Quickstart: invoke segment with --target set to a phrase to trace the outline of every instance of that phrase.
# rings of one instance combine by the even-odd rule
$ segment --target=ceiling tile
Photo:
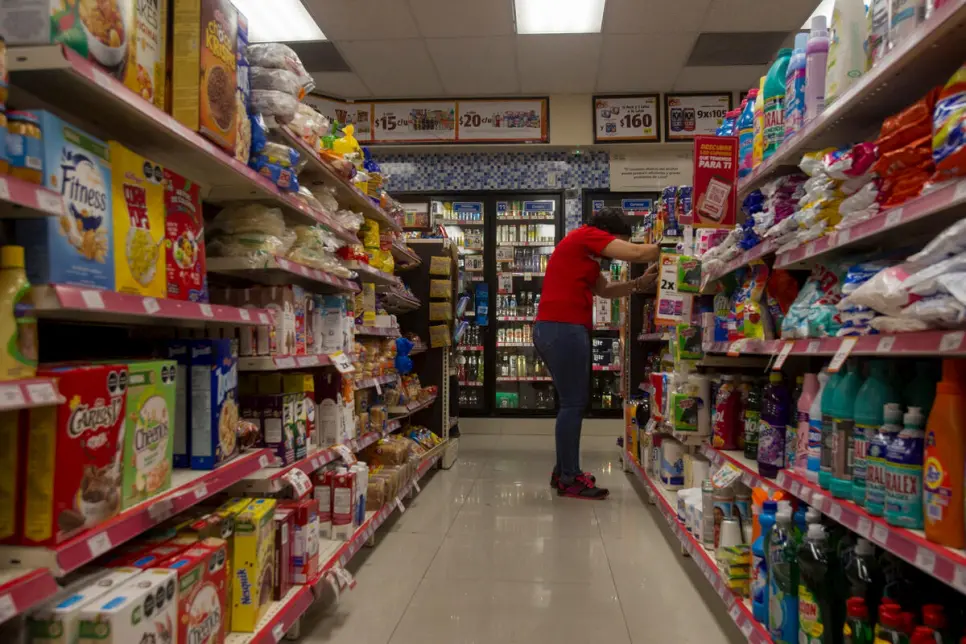
[[[514,37],[498,37],[492,38],[427,39],[426,44],[437,69],[445,91],[448,95],[463,96],[515,94],[520,92],[516,61],[516,45]]]
[[[531,35],[517,36],[517,63],[520,74],[521,90],[524,94],[577,93],[591,93],[594,86],[602,38],[601,34],[573,34],[555,35]]]
[[[440,38],[465,36],[476,37],[507,35],[513,35],[512,0],[409,0],[409,4],[421,35],[428,38]]]
[[[760,77],[767,73],[768,65],[762,66],[702,67],[684,67],[681,71],[673,85],[673,91],[692,91],[701,92],[724,91],[743,91],[755,85]]]
[[[712,0],[606,0],[603,24],[603,33],[609,34],[656,33],[679,32],[698,32]]]
[[[316,83],[315,92],[325,95],[348,99],[371,96],[371,93],[356,73],[347,72],[318,72],[311,74]]]
[[[701,30],[706,32],[783,31],[799,30],[818,5],[818,0],[714,0],[701,26]]]
[[[400,0],[303,0],[306,7],[329,40],[337,41],[348,40],[374,40],[416,38],[420,35],[407,3]]]
[[[596,92],[610,92],[665,91],[671,88],[686,60],[696,38],[696,33],[677,34],[664,33],[650,35],[646,38],[630,35],[606,35],[604,40],[597,80]]]
[[[437,96],[442,93],[443,89],[432,61],[422,40],[389,40],[385,41],[356,41],[339,43],[338,47],[349,64],[376,97],[416,97]]]

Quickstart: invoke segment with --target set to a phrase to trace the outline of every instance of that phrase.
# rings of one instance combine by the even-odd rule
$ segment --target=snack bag
[[[786,270],[774,270],[768,279],[766,293],[768,312],[776,327],[781,329],[785,317],[798,295],[799,291],[797,280]]]
[[[933,114],[932,142],[933,158],[936,165],[937,175],[945,179],[966,175],[966,65],[962,65],[952,76],[940,93]]]

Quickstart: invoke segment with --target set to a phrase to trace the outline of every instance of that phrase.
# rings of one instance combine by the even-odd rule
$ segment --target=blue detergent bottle
[[[753,160],[753,150],[755,122],[754,107],[758,92],[758,88],[752,88],[746,97],[745,105],[737,122],[737,132],[739,140],[739,177],[744,177],[751,173],[754,167]]]
[[[753,614],[756,620],[768,627],[768,566],[765,547],[769,532],[776,522],[777,501],[763,501],[762,510],[759,516],[760,534],[752,546],[753,563],[752,570],[751,595],[753,608]]]
[[[912,529],[923,529],[924,525],[922,492],[924,440],[924,417],[920,408],[911,406],[903,418],[903,428],[892,442],[887,451],[886,472],[886,500],[884,517],[889,524]]]

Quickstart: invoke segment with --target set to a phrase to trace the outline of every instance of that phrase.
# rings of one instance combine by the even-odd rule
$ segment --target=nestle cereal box
[[[143,572],[97,600],[88,604],[80,611],[78,644],[144,644],[149,642],[175,644],[178,622],[177,572],[171,570],[154,568]]]
[[[191,373],[190,378],[191,468],[196,469],[212,469],[238,454],[237,435],[237,424],[239,416],[237,398],[237,360],[232,351],[231,341],[224,339],[194,340],[191,344]]]
[[[276,501],[272,499],[255,499],[236,517],[232,569],[233,573],[232,590],[232,631],[243,632],[253,632],[272,599],[274,580],[274,537],[275,533],[274,516]]]
[[[165,253],[167,292],[168,298],[201,302],[208,302],[208,296],[205,251],[204,226],[199,185],[168,169],[164,169],[165,229]]]
[[[114,290],[114,246],[112,212],[112,177],[109,148],[107,144],[45,111],[36,111],[44,136],[43,165],[45,186],[63,196],[65,211],[60,217],[16,220],[16,242],[24,246],[29,280],[34,284],[57,283]]]
[[[176,365],[175,410],[172,423],[173,465],[180,468],[190,468],[190,444],[189,437],[191,425],[190,413],[191,409],[190,380],[191,352],[191,341],[173,341],[168,344],[167,351],[167,357],[174,360]]]
[[[128,368],[123,365],[109,365],[42,367],[37,376],[56,378],[58,390],[66,401],[61,405],[29,409],[29,430],[26,434],[26,476],[29,483],[26,487],[24,506],[24,543],[30,545],[55,545],[116,515],[121,506],[121,461]]]
[[[115,278],[115,290],[124,293],[157,297],[166,297],[165,243],[165,199],[161,167],[133,152],[113,140],[109,145],[112,166],[113,194]]]
[[[186,644],[219,644],[225,640],[225,614],[227,578],[226,544],[222,539],[211,538],[167,561],[161,566],[178,573],[178,637],[174,641]]]

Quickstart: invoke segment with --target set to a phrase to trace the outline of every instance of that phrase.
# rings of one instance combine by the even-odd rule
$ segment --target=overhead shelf
[[[371,283],[382,286],[386,286],[401,285],[401,279],[383,271],[375,268],[365,263],[353,260],[354,261],[343,261],[344,266],[357,273],[361,282],[366,283]]]
[[[356,293],[360,290],[358,285],[351,280],[283,258],[266,255],[264,259],[254,262],[245,258],[227,257],[216,257],[207,259],[208,272],[239,278],[266,285],[279,285],[298,284],[311,291]]]
[[[387,337],[399,337],[400,335],[399,327],[360,326],[356,326],[354,331],[355,335],[367,335]]]
[[[48,599],[61,589],[50,571],[46,569],[34,569],[30,570],[16,569],[0,569],[0,625],[16,616],[24,614]]]
[[[767,341],[741,340],[730,343],[713,343],[704,347],[705,353],[724,353],[730,356],[752,355],[761,356],[778,356],[787,350],[789,355],[832,356],[842,350],[843,345],[851,345],[848,355],[883,356],[926,356],[959,357],[966,356],[965,331],[925,331],[883,335],[873,335],[854,337],[819,338],[800,340],[779,340]],[[792,345],[790,349],[785,348],[788,343]]]
[[[392,416],[393,419],[402,419],[410,416],[433,405],[437,398],[435,395],[425,401],[412,402],[406,405],[402,405],[389,407],[388,411]]]

